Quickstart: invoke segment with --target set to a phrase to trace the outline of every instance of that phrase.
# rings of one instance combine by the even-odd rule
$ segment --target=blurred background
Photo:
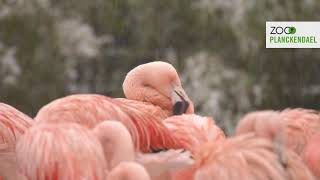
[[[168,61],[176,67],[182,79],[184,87],[196,106],[197,114],[213,116],[216,121],[227,133],[231,133],[239,117],[250,111],[261,109],[272,109],[279,110],[290,107],[299,107],[320,109],[320,49],[265,49],[265,21],[272,20],[316,21],[320,19],[320,1],[316,0],[200,0],[196,1],[192,0],[0,0],[0,101],[7,103],[32,116],[36,114],[40,107],[57,98],[74,93],[97,93],[115,97],[123,97],[122,83],[127,72],[137,65],[156,60]]]

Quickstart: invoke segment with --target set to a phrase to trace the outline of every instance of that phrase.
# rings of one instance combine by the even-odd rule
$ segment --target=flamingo
[[[258,136],[267,138],[272,140],[276,143],[284,144],[290,149],[302,157],[308,166],[316,176],[319,176],[319,164],[316,164],[317,155],[319,144],[316,143],[319,137],[320,129],[320,116],[319,112],[312,110],[297,108],[299,109],[287,109],[281,112],[269,111],[264,111],[251,113],[245,116],[239,123],[236,130],[236,134],[243,134],[253,132]]]
[[[167,128],[163,125],[162,120],[172,115],[186,113],[193,113],[194,110],[192,102],[183,89],[177,72],[173,66],[165,62],[155,61],[157,62],[146,63],[135,68],[128,73],[124,81],[123,86],[124,93],[127,99],[121,98],[114,99],[104,96],[92,94],[71,95],[54,101],[41,108],[35,118],[36,123],[61,122],[75,122],[90,128],[94,128],[99,123],[105,120],[112,119],[120,120],[128,129],[135,144],[135,148],[145,152],[166,147],[171,146],[175,143]]]
[[[237,135],[242,134],[250,133],[253,132],[258,136],[267,138],[273,140],[277,137],[277,135],[285,125],[284,122],[279,119],[279,112],[270,110],[266,110],[262,111],[258,111],[249,113],[242,118],[238,123],[235,131]]]
[[[194,178],[196,180],[208,180],[219,179],[230,180],[237,179],[240,177],[244,179],[259,180],[269,179],[280,180],[298,180],[302,179],[307,180],[313,180],[314,178],[310,171],[305,165],[300,157],[295,153],[283,147],[276,147],[271,141],[266,138],[261,138],[251,134],[247,134],[229,138],[224,141],[221,141],[217,143],[209,143],[205,145],[201,149],[196,155],[196,172]]]
[[[163,151],[156,153],[145,153],[135,152],[133,143],[130,134],[124,125],[117,121],[105,121],[98,124],[92,131],[102,144],[104,150],[104,154],[106,159],[108,170],[112,172],[122,163],[127,162],[134,162],[138,163],[144,167],[148,173],[152,178],[156,177],[160,174],[166,171],[170,171],[187,167],[192,165],[193,161],[190,157],[190,152],[177,149],[179,150],[173,150]]]
[[[16,147],[17,162],[18,166],[18,171],[28,180],[78,180],[82,179],[99,180],[104,180],[107,172],[107,169],[104,155],[102,147],[99,141],[89,129],[74,123],[62,123],[54,124],[45,123],[41,124],[37,124],[30,128],[18,141]]]
[[[194,106],[192,102],[182,87],[180,79],[177,72],[173,66],[168,63],[157,61],[155,62],[147,63],[136,67],[128,73],[124,81],[123,86],[124,93],[127,98],[138,101],[147,102],[160,107],[170,115],[178,115],[184,113],[194,113]]]
[[[14,148],[17,140],[28,128],[32,126],[33,122],[33,120],[28,116],[9,105],[2,103],[0,103],[0,142],[1,146],[5,145],[11,148]]]
[[[236,134],[244,134],[250,132],[254,132],[256,135],[279,141],[283,141],[287,146],[299,155],[301,155],[303,151],[309,140],[315,133],[320,132],[320,114],[313,110],[297,108],[298,109],[287,109],[281,112],[271,111],[266,111],[256,112],[250,113],[240,120],[237,126],[236,130]]]
[[[15,150],[16,142],[25,132],[28,129],[33,125],[33,120],[29,117],[23,113],[11,106],[0,102],[0,178],[13,180],[17,179],[22,179],[19,174],[15,173],[16,165],[16,161]]]
[[[315,134],[319,132],[320,132],[320,113],[316,111],[307,109],[303,109],[299,108],[301,109],[288,109],[280,113],[280,118],[285,122],[286,126],[286,140],[289,147],[290,148],[300,155],[301,155],[305,147],[308,143],[311,137]]]
[[[168,118],[163,121],[166,126],[174,136],[175,138],[179,140],[179,146],[185,148],[193,153],[197,150],[199,146],[208,142],[217,142],[225,139],[225,135],[223,131],[216,125],[214,120],[210,117],[205,117],[194,114],[183,114],[185,115],[173,116]]]
[[[185,137],[183,142],[186,147],[191,147],[196,164],[185,169],[174,172],[167,176],[174,180],[199,180],[222,179],[236,179],[239,177],[247,177],[244,179],[261,179],[265,178],[276,179],[308,179],[312,180],[314,177],[305,165],[300,157],[291,150],[264,138],[258,138],[252,134],[235,137],[225,138],[221,129],[216,126],[211,118],[194,115],[183,115],[179,116],[173,116],[163,121],[176,136],[181,137]]]
[[[175,169],[188,166],[193,163],[189,153],[176,150],[151,154],[140,154],[137,158],[130,135],[126,127],[119,122],[115,121],[105,121],[98,124],[95,128],[91,130],[76,123],[45,123],[37,124],[32,127],[21,137],[17,143],[16,148],[18,167],[18,172],[28,180],[45,180],[49,179],[56,180],[63,180],[68,179],[72,180],[81,179],[90,179],[95,180],[106,179],[115,180],[119,179],[134,180],[139,176],[143,180],[147,180],[151,177],[169,169]]]
[[[45,180],[49,179],[56,180],[66,180],[87,179],[98,180],[102,179],[115,180],[150,180],[150,176],[147,170],[151,171],[149,166],[152,166],[153,171],[159,171],[158,168],[164,165],[171,165],[171,168],[176,168],[177,165],[185,167],[185,163],[190,163],[190,158],[185,158],[187,153],[182,154],[172,153],[166,153],[166,156],[153,155],[145,159],[149,160],[147,165],[143,160],[139,163],[135,161],[134,147],[129,133],[125,126],[118,122],[114,121],[106,121],[98,124],[92,131],[75,123],[60,123],[56,124],[46,123],[38,124],[34,126],[18,141],[16,149],[17,153],[18,171],[28,180]],[[168,154],[173,160],[169,159]]]
[[[179,142],[177,149],[182,147],[190,151],[194,155],[199,151],[201,146],[207,143],[213,142],[217,143],[217,142],[225,140],[225,135],[221,129],[216,125],[214,120],[210,117],[203,117],[198,115],[192,114],[183,114],[185,115],[173,116],[168,118],[163,121],[170,131]],[[187,167],[175,170],[176,171],[168,171],[162,174],[156,178],[160,180],[162,179],[185,180],[192,180],[197,167],[193,164],[192,166]]]

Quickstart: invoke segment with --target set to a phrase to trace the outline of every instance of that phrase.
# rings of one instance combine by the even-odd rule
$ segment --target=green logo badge
[[[296,32],[296,28],[294,27],[289,27],[289,34],[295,34]]]

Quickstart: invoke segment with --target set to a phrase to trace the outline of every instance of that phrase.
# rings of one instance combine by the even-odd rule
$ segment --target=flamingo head
[[[138,66],[129,72],[126,77],[123,84],[123,88],[125,96],[129,99],[152,103],[153,104],[161,107],[162,109],[170,111],[174,115],[179,115],[184,113],[189,114],[194,113],[194,107],[192,102],[184,90],[177,72],[174,67],[170,64],[165,62],[159,61],[155,61]]]

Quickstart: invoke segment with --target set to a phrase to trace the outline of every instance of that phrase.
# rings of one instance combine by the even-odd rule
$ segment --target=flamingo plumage
[[[304,109],[298,108],[300,109],[289,109],[285,110],[280,113],[280,118],[281,120],[282,118],[286,125],[286,141],[289,148],[294,150],[294,151],[300,155],[301,155],[305,147],[308,143],[311,137],[315,134],[319,132],[320,132],[320,113],[316,111],[308,109]]]
[[[304,149],[302,157],[303,157],[304,161],[307,165],[309,168],[318,179],[320,179],[320,133],[316,133],[310,138],[308,143]]]
[[[0,103],[0,145],[4,145],[15,148],[14,147],[17,140],[28,128],[32,126],[33,122],[33,120],[28,116],[11,106],[3,103]]]
[[[121,98],[115,99],[99,95],[88,94],[80,95],[72,95],[54,101],[41,108],[35,119],[37,123],[50,122],[75,122],[88,127],[92,128],[99,123],[105,120],[114,119],[118,120],[124,124],[128,129],[133,139],[136,149],[147,152],[153,149],[161,149],[168,146],[173,146],[174,140],[168,130],[161,121],[165,118],[173,114],[194,113],[193,104],[183,89],[178,75],[173,66],[164,62],[153,62],[141,65],[135,68],[128,73],[123,84],[124,94],[128,99]]]
[[[304,159],[308,166],[316,176],[319,176],[319,170],[317,169],[320,164],[316,164],[313,159],[317,159],[316,155],[318,151],[317,146],[319,147],[319,143],[318,145],[314,139],[320,138],[315,135],[320,133],[320,116],[319,112],[313,110],[297,108],[298,109],[287,109],[281,112],[271,111],[263,111],[251,113],[245,116],[239,123],[236,130],[236,134],[243,134],[253,132],[258,136],[267,138],[272,140],[276,143],[285,144],[288,148],[292,150]]]
[[[214,120],[210,117],[205,117],[193,114],[183,114],[185,115],[173,116],[168,118],[163,121],[164,123],[178,141],[176,149],[182,147],[192,152],[193,156],[201,149],[200,147],[207,143],[217,143],[226,139],[224,132],[216,125]],[[194,174],[197,168],[194,164],[193,165],[185,168],[176,170],[177,171],[172,171],[162,174],[158,179],[162,179],[185,180],[193,180]]]
[[[200,145],[210,142],[216,142],[225,139],[225,135],[223,131],[216,125],[214,120],[210,117],[205,117],[193,114],[183,114],[185,115],[173,116],[168,118],[163,121],[166,126],[174,136],[179,141],[178,145],[194,153]]]
[[[152,178],[152,179],[165,171],[169,171],[179,169],[190,166],[193,162],[188,151],[185,152],[181,150],[173,150],[163,151],[156,153],[145,153],[135,152],[133,143],[129,133],[125,126],[121,123],[117,121],[105,121],[98,124],[93,130],[93,132],[100,141],[103,147],[108,169],[111,172],[120,164],[124,162],[134,162],[138,163],[144,167]]]
[[[16,159],[15,148],[17,140],[33,125],[33,120],[28,116],[11,106],[0,102],[0,178],[16,180],[14,179],[22,179],[16,172]]]
[[[151,178],[149,174],[148,174],[146,170],[143,166],[133,162],[122,162],[112,170],[108,175],[107,180],[151,180]]]
[[[254,132],[257,136],[262,137],[264,137],[273,140],[277,137],[277,135],[285,125],[284,122],[279,119],[279,112],[270,110],[262,110],[264,111],[259,111],[251,112],[247,114],[238,122],[235,132],[236,135],[250,133]]]
[[[123,124],[117,121],[105,121],[100,123],[92,130],[94,134],[99,140],[103,148],[108,170],[110,171],[114,168],[120,163],[126,161],[134,161],[135,157],[135,152],[133,143],[129,132]]]
[[[152,175],[160,173],[169,169],[174,169],[188,166],[193,162],[190,158],[188,153],[186,152],[180,154],[180,150],[174,150],[170,151],[144,155],[139,152],[139,157],[135,157],[134,146],[130,134],[124,125],[117,121],[105,121],[100,123],[92,130],[76,123],[43,123],[37,124],[32,127],[21,137],[17,143],[16,149],[18,166],[17,171],[23,177],[27,180],[74,180],[83,179],[98,180],[102,179],[113,180],[134,180],[138,178],[141,180],[149,180]]]
[[[283,111],[279,112],[275,111],[263,111],[250,113],[240,120],[237,126],[236,130],[236,134],[243,134],[253,132],[257,135],[263,137],[279,141],[279,140],[286,144],[287,146],[301,156],[304,148],[307,144],[312,135],[320,131],[320,113],[316,111],[307,109],[298,108],[296,109],[287,109]]]
[[[169,122],[168,126],[176,136],[185,137],[186,147],[193,147],[186,144],[194,144],[193,149],[196,164],[183,170],[172,173],[169,177],[174,180],[200,180],[223,179],[236,179],[239,177],[245,177],[245,179],[310,179],[314,179],[312,174],[301,158],[294,152],[281,144],[277,144],[267,138],[258,138],[255,134],[243,135],[235,137],[226,138],[221,130],[214,125],[214,121],[210,118],[207,118],[195,115],[183,115],[170,117],[164,121],[165,124]],[[270,118],[276,114],[272,113],[268,114],[272,111],[267,111],[257,115],[264,117]],[[271,134],[275,134],[275,131],[266,129],[268,130],[261,135],[268,137]],[[259,129],[264,126],[259,125],[252,127],[249,126],[249,130],[253,128]],[[249,124],[254,121],[249,118]],[[269,126],[274,127],[273,121]],[[186,121],[185,124],[181,122]]]
[[[17,143],[16,148],[18,167],[18,171],[25,176],[27,180],[77,180],[81,179],[100,180],[104,180],[105,178],[107,168],[102,147],[99,141],[89,129],[74,123],[60,123],[56,124],[45,123],[41,124],[37,124],[32,127],[21,137]]]
[[[268,138],[259,138],[252,134],[247,134],[229,138],[224,141],[221,141],[217,143],[211,143],[204,145],[195,157],[197,169],[194,178],[196,180],[208,180],[219,179],[230,180],[237,179],[240,177],[244,179],[257,180],[271,179],[278,180],[298,180],[302,179],[307,180],[313,180],[314,178],[310,171],[305,165],[300,157],[294,152],[283,147],[276,147]]]

